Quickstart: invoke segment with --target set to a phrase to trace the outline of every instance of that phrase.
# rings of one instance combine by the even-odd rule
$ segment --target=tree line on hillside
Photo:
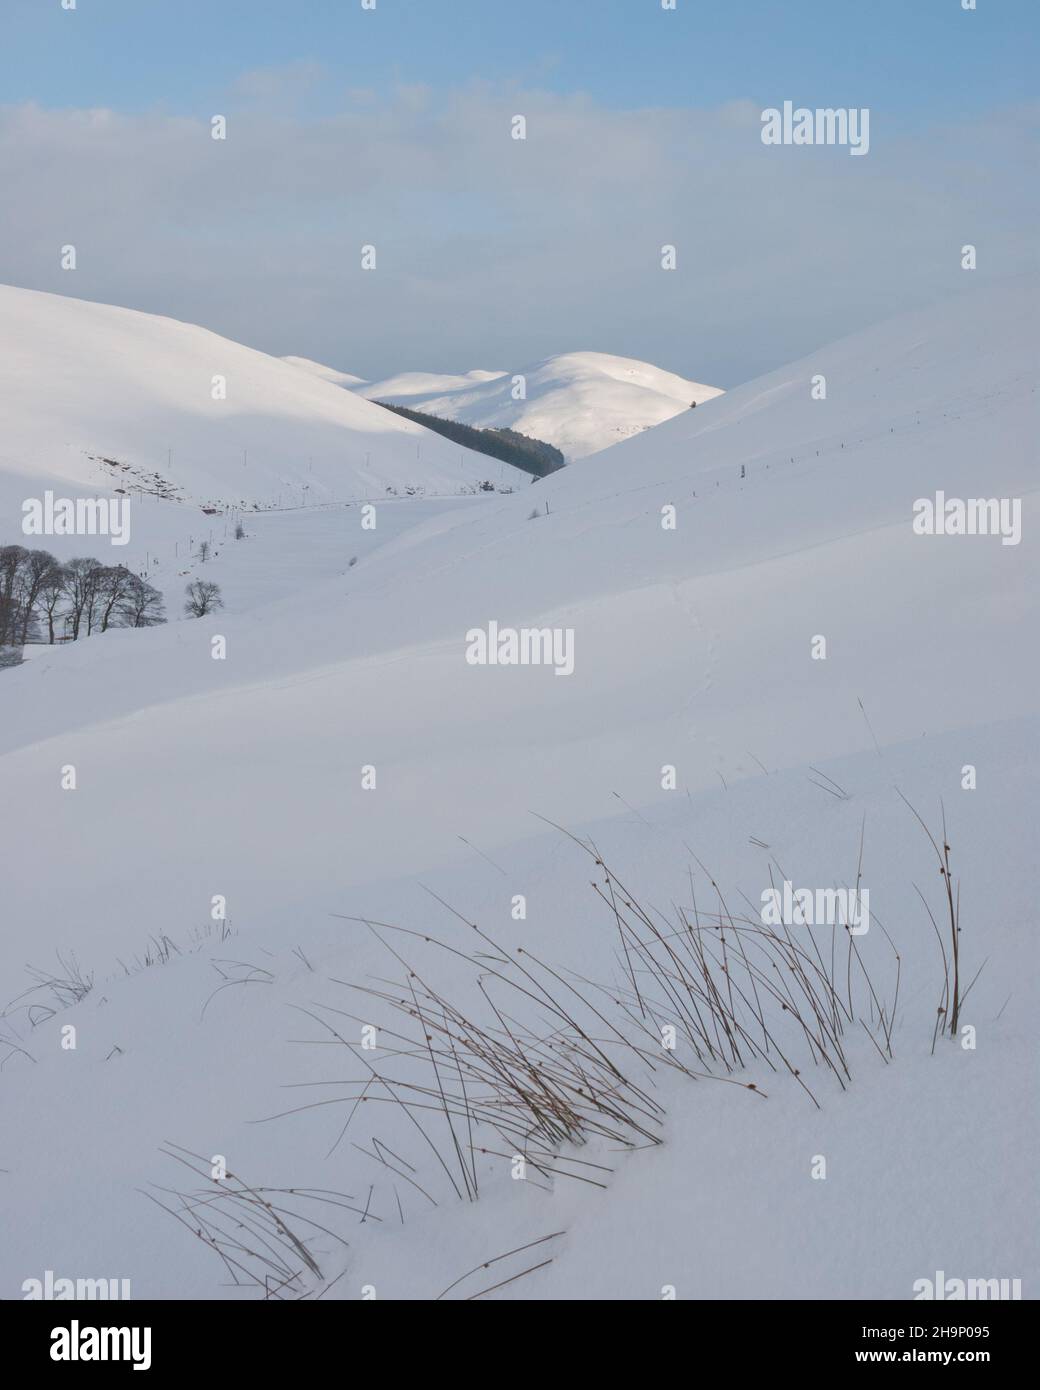
[[[543,477],[565,466],[564,456],[560,450],[545,442],[506,428],[480,428],[420,412],[407,407],[382,401],[376,403],[465,447],[511,464],[536,477]]]
[[[0,547],[0,647],[22,647],[28,642],[75,640],[112,627],[149,627],[165,621],[163,595],[145,580],[122,565],[108,567],[93,557],[78,557],[62,563],[46,551],[12,545]]]

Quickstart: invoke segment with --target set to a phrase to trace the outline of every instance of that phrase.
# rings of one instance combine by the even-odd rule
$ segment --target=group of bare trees
[[[106,566],[93,557],[81,557],[62,563],[48,552],[12,545],[0,547],[0,646],[24,646],[27,642],[45,640],[52,644],[67,637],[75,640],[112,627],[146,627],[165,622],[163,596],[151,584],[123,566]]]

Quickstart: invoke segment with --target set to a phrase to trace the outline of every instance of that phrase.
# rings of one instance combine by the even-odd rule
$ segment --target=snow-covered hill
[[[0,1099],[19,1120],[0,1134],[6,1233],[0,1253],[0,1296],[43,1272],[131,1277],[134,1296],[234,1297],[226,1268],[189,1232],[140,1193],[197,1188],[214,1200],[213,1155],[248,1182],[278,1189],[318,1268],[298,1283],[327,1297],[466,1297],[496,1283],[495,1297],[826,1297],[908,1297],[920,1276],[1019,1277],[1031,1297],[1040,1271],[1035,1232],[1006,1194],[1028,1189],[1038,1126],[1025,1096],[1034,1082],[1036,946],[1029,825],[1040,788],[1037,644],[1035,285],[980,290],[846,339],[506,497],[382,503],[377,531],[362,533],[356,509],[257,516],[248,545],[226,547],[211,567],[230,603],[219,617],[97,637],[0,673],[0,781],[9,804],[0,973],[8,1008]],[[653,1152],[594,1137],[517,1182],[513,1137],[455,1132],[480,1197],[469,1202],[443,1114],[420,1111],[453,1176],[371,1072],[404,1066],[424,1105],[447,1080],[400,1053],[390,1004],[356,992],[416,968],[422,986],[478,1012],[498,996],[494,948],[481,941],[473,977],[474,922],[514,961],[541,961],[601,1012],[586,1034],[596,1045],[639,1022],[619,934],[590,857],[554,825],[591,840],[653,922],[713,911],[752,913],[771,882],[869,885],[872,924],[859,946],[885,1001],[900,970],[889,1060],[857,1023],[846,1031],[848,1077],[801,1053],[802,1078],[753,1055],[720,1085],[675,1074],[649,1042],[622,1062],[655,1107]],[[967,972],[987,961],[966,1013],[979,1045],[931,1047],[943,969],[917,885],[941,922],[942,888],[931,848],[900,793],[953,845]],[[917,535],[914,502],[936,494],[1020,500],[1022,537]],[[570,632],[574,671],[468,662],[469,633],[493,624]],[[71,954],[94,983],[78,1003],[25,974],[26,963],[67,978]],[[552,1007],[510,997],[507,1026],[561,1033]],[[204,1159],[197,1182],[160,1150],[170,1140]],[[524,1246],[525,1252],[459,1284],[468,1271]],[[210,659],[213,635],[226,638],[226,660]]]
[[[51,486],[66,494],[103,494],[121,486],[132,494],[175,498],[188,505],[287,507],[338,501],[413,487],[448,495],[489,476],[488,460],[387,412],[313,374],[190,324],[135,311],[0,285],[0,402],[4,416],[0,447],[0,515],[7,519],[7,535],[24,499]],[[491,476],[526,482],[526,476],[497,463]],[[159,513],[150,505],[137,519],[161,528]]]
[[[723,393],[719,389],[695,383],[641,361],[598,352],[575,352],[549,357],[516,373],[471,372],[464,377],[444,377],[423,373],[409,373],[355,388],[371,400],[384,400],[479,427],[507,427],[555,445],[571,461],[601,450]]]

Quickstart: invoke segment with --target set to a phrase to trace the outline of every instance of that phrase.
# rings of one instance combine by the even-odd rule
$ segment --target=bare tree
[[[121,602],[120,613],[127,625],[135,628],[152,626],[165,622],[163,597],[160,591],[138,575],[131,575],[127,592]]]
[[[23,646],[30,637],[30,629],[34,627],[42,589],[48,575],[59,567],[55,558],[46,550],[29,550],[21,566],[17,587],[18,601],[21,607],[21,626],[19,639]]]
[[[195,580],[188,584],[185,591],[187,596],[184,608],[186,613],[191,616],[202,617],[223,606],[218,585],[209,581]]]
[[[21,624],[21,607],[17,592],[21,574],[30,552],[18,545],[0,547],[0,646],[16,642]]]
[[[84,620],[86,618],[86,635],[90,635],[93,629],[98,599],[99,577],[104,568],[94,557],[76,557],[67,564],[67,595],[70,607],[73,640],[78,640]]]
[[[129,596],[134,576],[125,566],[104,567],[97,576],[98,612],[101,631],[107,631],[114,617],[120,617],[124,600]]]
[[[198,557],[203,564],[209,559],[211,552],[211,543],[208,541],[200,541],[198,548]]]
[[[48,642],[53,645],[55,640],[54,623],[59,605],[66,596],[68,573],[64,566],[55,564],[45,575],[41,583],[39,594],[41,608],[47,619],[48,631]]]

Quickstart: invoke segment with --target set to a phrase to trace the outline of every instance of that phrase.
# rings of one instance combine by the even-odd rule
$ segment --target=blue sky
[[[80,0],[72,13],[55,0],[0,2],[0,179],[6,198],[0,233],[0,281],[184,317],[271,352],[310,356],[372,379],[402,369],[518,368],[553,352],[593,348],[643,358],[707,383],[729,386],[886,315],[967,288],[958,261],[962,242],[979,243],[979,278],[1013,275],[1036,264],[1039,0],[981,0],[973,13],[954,0],[685,0],[669,13],[655,0],[380,0],[370,13],[356,0]],[[810,106],[871,108],[871,151],[866,159],[828,148],[763,151],[759,112],[787,99]],[[358,248],[371,240],[382,252],[378,275],[358,275]],[[60,272],[56,248],[71,241],[81,252],[75,276]],[[679,274],[664,276],[656,265],[664,242],[679,246]],[[527,143],[508,140],[512,113],[529,116]],[[228,141],[209,141],[209,119],[229,115]]]
[[[962,13],[959,0],[679,0],[675,12],[662,12],[658,0],[377,0],[376,12],[362,12],[359,0],[79,0],[75,14],[61,10],[59,0],[3,0],[0,88],[4,101],[36,100],[48,106],[102,105],[135,112],[157,105],[180,113],[209,102],[243,71],[307,58],[327,64],[335,86],[366,87],[396,82],[450,85],[467,76],[590,94],[608,106],[680,105],[709,106],[743,95],[766,100],[777,87],[796,100],[851,105],[872,102],[914,119],[952,101],[969,111],[1027,100],[1035,91],[1040,25],[1036,0],[979,0],[975,13]],[[315,108],[332,98],[315,94]]]

